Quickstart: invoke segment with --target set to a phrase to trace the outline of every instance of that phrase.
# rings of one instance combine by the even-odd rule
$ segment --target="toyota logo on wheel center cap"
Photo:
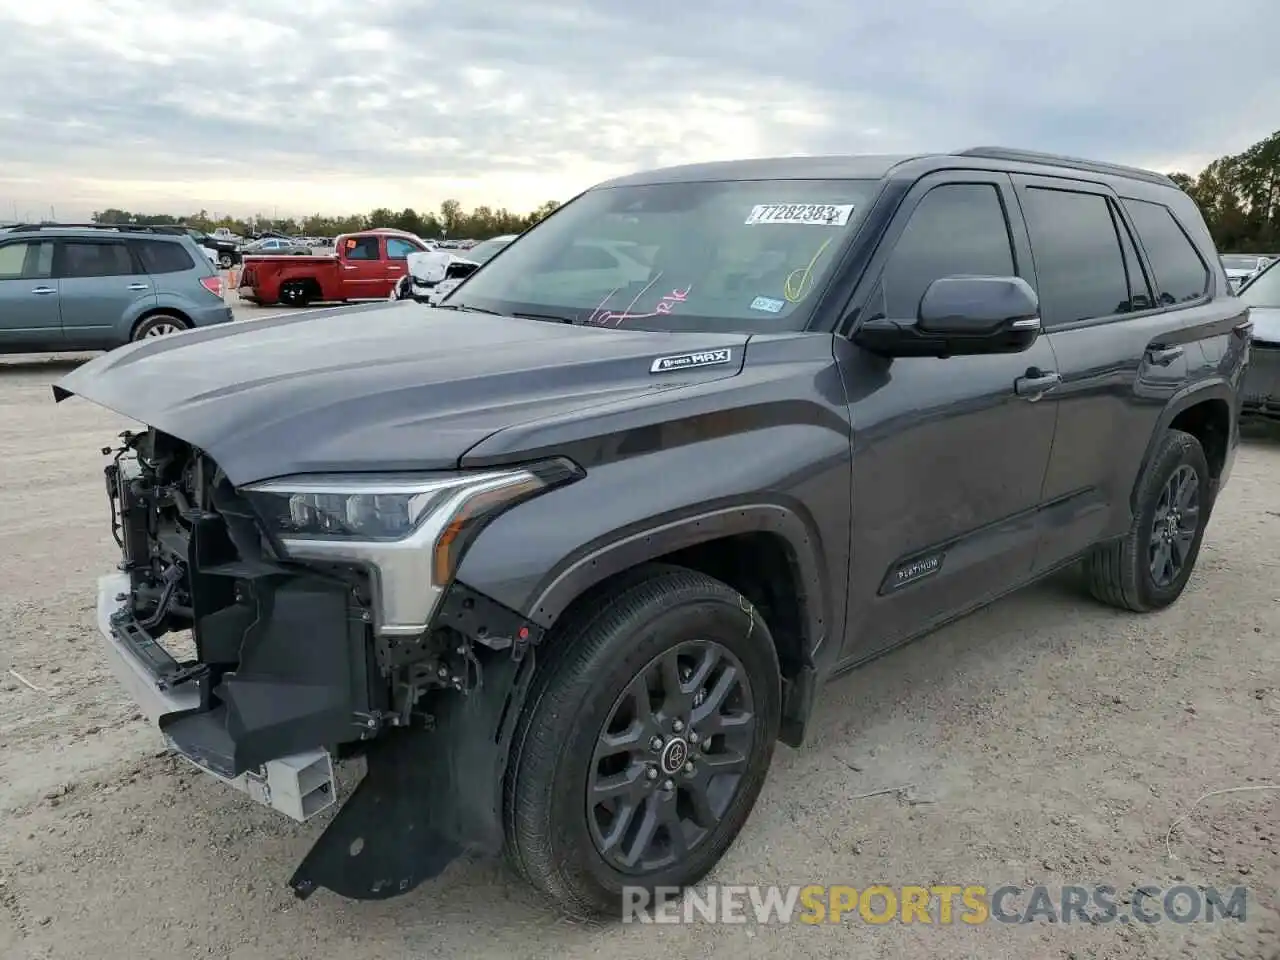
[[[674,774],[683,768],[688,759],[689,749],[687,742],[681,738],[674,738],[667,743],[662,753],[660,761],[664,772],[669,775]]]

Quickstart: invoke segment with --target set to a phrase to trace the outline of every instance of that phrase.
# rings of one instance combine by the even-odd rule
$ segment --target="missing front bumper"
[[[99,579],[98,622],[110,670],[181,756],[229,783],[283,758],[311,757],[333,745],[361,740],[370,733],[373,713],[370,678],[372,655],[363,614],[342,585],[304,578],[266,577],[244,588],[256,615],[237,643],[239,660],[230,670],[215,672],[197,664],[178,664],[130,613],[128,575],[123,573]]]

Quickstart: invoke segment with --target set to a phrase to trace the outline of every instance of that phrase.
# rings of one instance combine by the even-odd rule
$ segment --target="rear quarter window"
[[[161,241],[140,241],[137,246],[144,269],[151,274],[177,273],[193,269],[195,263],[181,244]]]
[[[1158,203],[1123,198],[1122,203],[1133,223],[1150,263],[1159,302],[1167,306],[1199,300],[1208,293],[1210,272],[1193,242],[1168,208]]]

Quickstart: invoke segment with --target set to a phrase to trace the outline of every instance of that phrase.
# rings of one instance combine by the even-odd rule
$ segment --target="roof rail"
[[[1095,173],[1121,176],[1163,186],[1177,186],[1167,175],[1136,167],[1049,153],[994,146],[979,146],[960,151],[955,155],[1004,161],[1049,165]]]
[[[90,229],[117,230],[123,232],[155,232],[159,229],[184,229],[179,225],[151,225],[129,224],[95,223],[75,223],[47,222],[45,223],[19,224],[6,228],[14,232],[25,232],[52,229]]]

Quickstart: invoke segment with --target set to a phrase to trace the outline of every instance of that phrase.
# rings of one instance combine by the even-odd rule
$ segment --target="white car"
[[[1270,262],[1270,258],[1260,255],[1227,255],[1219,257],[1233,291],[1238,289]]]

